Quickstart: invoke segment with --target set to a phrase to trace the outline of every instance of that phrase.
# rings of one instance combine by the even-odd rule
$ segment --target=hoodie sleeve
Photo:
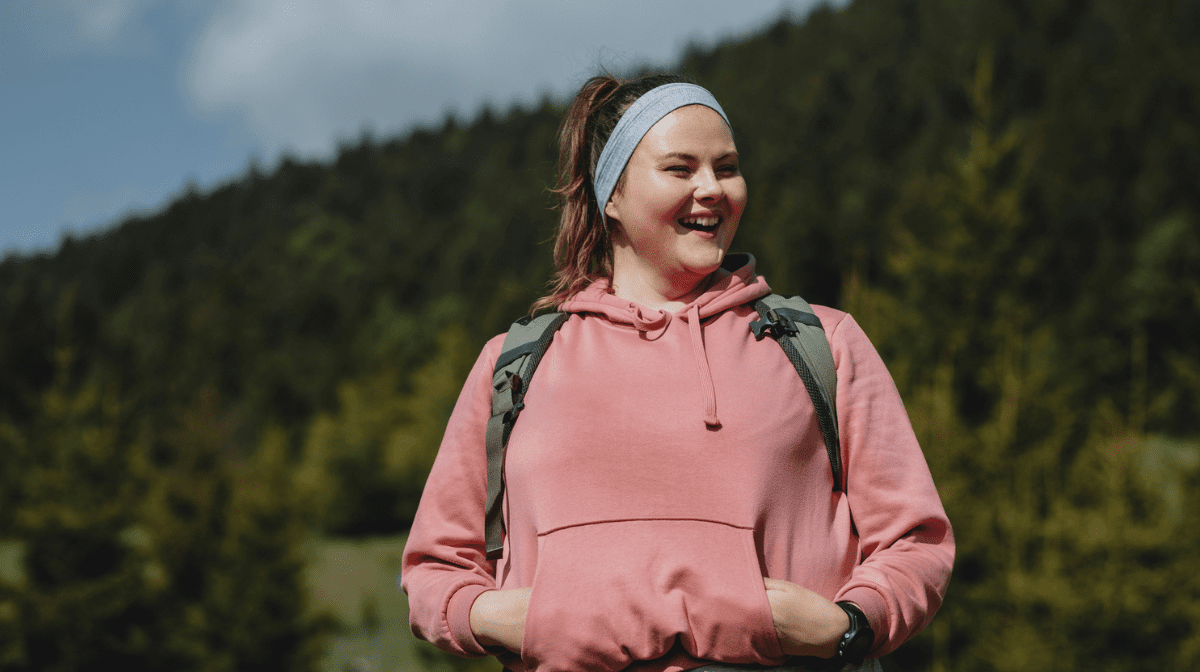
[[[846,494],[860,543],[862,560],[835,598],[859,604],[876,634],[873,656],[887,654],[927,626],[941,604],[950,578],[955,550],[953,533],[893,379],[870,341],[852,317],[844,315],[828,332],[837,369],[837,408],[846,476]]]
[[[475,638],[470,627],[470,610],[475,599],[483,592],[496,588],[495,563],[486,559],[484,517],[486,494],[486,424],[490,416],[492,370],[504,338],[500,335],[486,345],[471,371],[457,401],[429,476],[404,550],[400,585],[408,596],[411,628],[415,635],[445,650],[464,656],[480,656],[488,654]]]

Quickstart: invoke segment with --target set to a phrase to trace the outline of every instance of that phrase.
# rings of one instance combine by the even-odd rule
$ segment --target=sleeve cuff
[[[874,590],[861,586],[857,586],[846,591],[836,597],[835,602],[848,601],[858,606],[862,611],[875,634],[875,639],[871,648],[872,652],[878,650],[886,640],[890,630],[887,605],[882,596]]]
[[[465,652],[479,657],[490,654],[476,639],[470,625],[470,614],[473,603],[479,595],[494,588],[479,584],[469,584],[459,589],[451,598],[447,607],[446,617],[451,636]]]

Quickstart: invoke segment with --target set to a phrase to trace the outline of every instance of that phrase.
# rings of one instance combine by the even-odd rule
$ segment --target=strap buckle
[[[778,339],[784,336],[794,335],[798,333],[794,321],[780,315],[773,308],[768,308],[764,313],[760,314],[760,319],[751,323],[750,328],[756,339],[761,340],[768,332],[773,338]]]
[[[519,374],[515,372],[506,372],[507,386],[510,396],[510,407],[507,422],[510,426],[514,423],[525,406],[523,401],[524,397],[523,382]]]

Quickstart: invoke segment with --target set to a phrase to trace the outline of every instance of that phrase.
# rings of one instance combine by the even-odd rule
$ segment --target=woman
[[[511,670],[677,671],[695,669],[814,669],[854,662],[854,649],[873,657],[889,652],[926,626],[941,603],[954,557],[952,532],[893,382],[869,341],[849,314],[816,306],[837,367],[837,409],[846,487],[837,489],[805,386],[777,344],[752,336],[753,302],[771,291],[748,255],[727,255],[748,196],[726,114],[706,90],[671,78],[649,77],[626,83],[600,76],[584,85],[569,109],[560,134],[562,217],[555,249],[558,271],[552,293],[534,305],[570,313],[528,388],[521,418],[512,431],[505,464],[507,534],[501,560],[489,561],[484,551],[485,427],[491,410],[492,374],[503,337],[486,344],[455,407],[405,549],[402,576],[415,634],[461,656],[494,654]]]

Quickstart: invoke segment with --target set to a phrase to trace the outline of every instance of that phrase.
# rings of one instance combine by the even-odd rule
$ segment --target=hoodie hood
[[[754,301],[771,293],[766,280],[754,272],[756,261],[752,255],[745,253],[727,254],[721,267],[714,273],[714,280],[709,288],[692,302],[673,314],[667,311],[651,309],[613,295],[608,279],[597,280],[560,306],[559,311],[571,313],[591,313],[601,315],[614,323],[629,325],[651,337],[665,328],[673,316],[688,320],[694,313],[702,320],[734,307]]]
[[[593,283],[559,307],[561,312],[597,314],[616,324],[631,326],[651,341],[663,336],[674,317],[687,323],[693,358],[696,367],[701,396],[704,400],[703,418],[706,425],[713,430],[720,427],[715,389],[704,343],[702,321],[729,309],[755,301],[771,292],[766,280],[754,272],[755,260],[751,254],[728,254],[722,265],[714,274],[713,282],[705,292],[675,313],[648,308],[613,294],[608,279],[601,279]]]

